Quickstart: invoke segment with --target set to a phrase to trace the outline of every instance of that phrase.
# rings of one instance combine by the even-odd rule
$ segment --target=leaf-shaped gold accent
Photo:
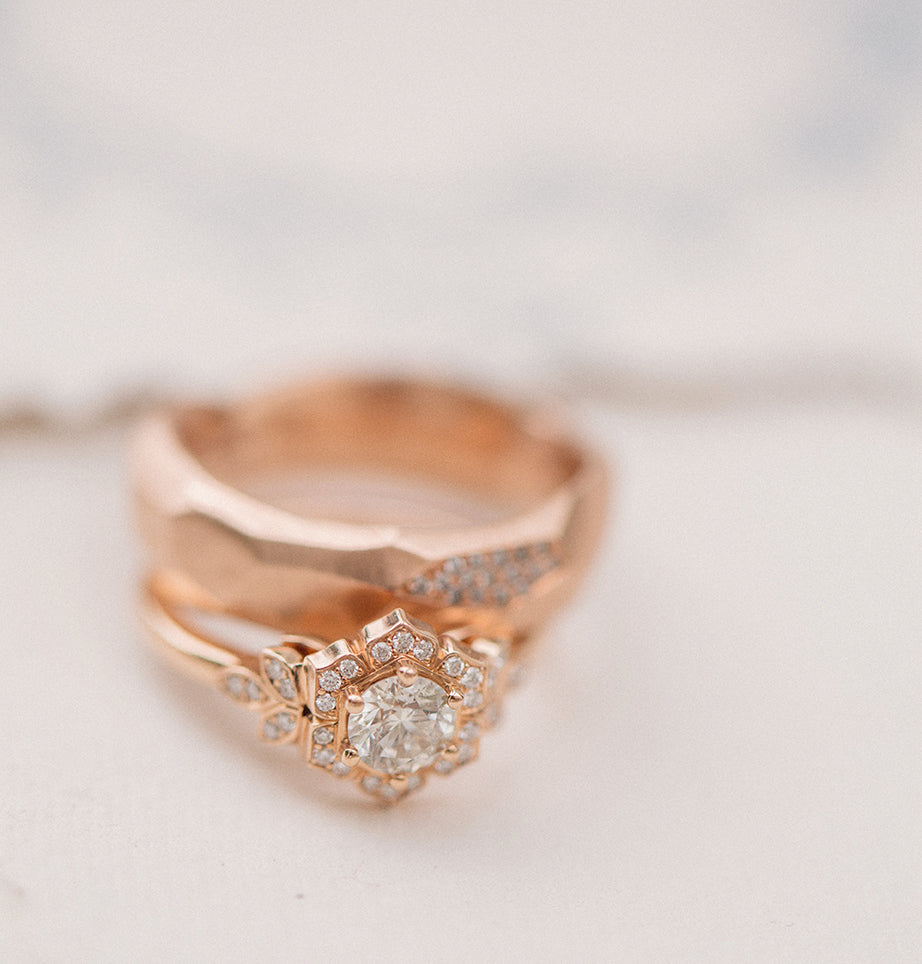
[[[300,718],[296,710],[288,706],[280,706],[276,704],[263,714],[260,721],[260,738],[265,742],[276,744],[282,744],[294,742],[298,737]]]
[[[259,709],[266,705],[270,698],[263,681],[247,668],[240,666],[232,666],[225,669],[221,682],[221,687],[232,700],[251,709]]]
[[[297,704],[300,700],[297,667],[300,661],[299,655],[296,651],[285,648],[263,650],[260,655],[260,668],[264,686],[274,693],[275,697],[283,702],[290,704]]]

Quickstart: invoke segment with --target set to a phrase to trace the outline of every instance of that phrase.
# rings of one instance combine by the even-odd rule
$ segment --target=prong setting
[[[364,707],[364,699],[356,686],[350,686],[346,692],[346,711],[351,714],[361,712]]]
[[[480,734],[490,726],[507,681],[508,643],[456,632],[436,635],[430,627],[397,610],[364,628],[358,640],[342,639],[307,654],[287,646],[265,651],[260,658],[258,674],[242,666],[227,669],[220,684],[236,703],[261,711],[261,739],[274,743],[298,743],[308,764],[359,785],[383,802],[395,802],[423,785],[428,773],[447,775],[477,756]]]
[[[406,661],[401,661],[396,670],[396,676],[401,685],[405,687],[409,687],[413,685],[419,677],[419,672],[413,665]]]

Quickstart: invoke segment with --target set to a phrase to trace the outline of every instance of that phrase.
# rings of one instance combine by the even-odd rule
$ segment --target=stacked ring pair
[[[388,801],[420,787],[428,775],[449,773],[477,756],[481,734],[494,724],[521,655],[577,587],[598,545],[605,512],[606,473],[600,458],[546,415],[470,392],[406,379],[347,379],[301,386],[225,407],[178,406],[154,413],[139,425],[134,444],[133,477],[138,516],[149,559],[142,615],[152,637],[177,665],[259,715],[259,735],[269,743],[298,744],[305,761]],[[237,625],[255,624],[274,633],[274,644],[256,649],[238,640]]]

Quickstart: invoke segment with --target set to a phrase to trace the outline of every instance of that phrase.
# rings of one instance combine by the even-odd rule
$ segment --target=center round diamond
[[[348,738],[364,763],[371,768],[391,775],[412,773],[434,761],[448,744],[455,731],[457,711],[449,704],[446,690],[433,681],[420,676],[409,686],[402,685],[395,676],[390,676],[368,687],[362,694],[364,706],[360,712],[350,714],[348,722]]]

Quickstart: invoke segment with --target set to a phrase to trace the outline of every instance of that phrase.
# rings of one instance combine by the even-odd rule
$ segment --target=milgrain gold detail
[[[299,744],[303,758],[312,768],[323,769],[340,778],[351,777],[365,791],[383,802],[394,802],[422,786],[429,771],[444,775],[477,756],[481,732],[487,729],[503,694],[509,661],[509,644],[502,640],[434,633],[430,627],[397,608],[380,620],[365,626],[357,639],[341,639],[316,651],[316,641],[299,647],[296,638],[287,637],[283,646],[261,651],[256,673],[239,664],[227,667],[221,672],[220,686],[233,701],[260,712],[260,739],[273,744]],[[400,646],[399,658],[380,661],[370,655],[383,641],[392,652]],[[388,743],[383,756],[376,749],[376,725]],[[318,700],[326,707],[335,696],[335,711],[316,713]],[[344,664],[350,676],[348,685],[336,684]],[[379,701],[382,693],[390,695],[394,705]],[[423,685],[424,697],[415,698],[417,684]],[[408,748],[400,753],[401,734]],[[350,719],[356,719],[350,740]],[[436,742],[424,743],[429,733]],[[360,732],[359,746],[351,745]]]

